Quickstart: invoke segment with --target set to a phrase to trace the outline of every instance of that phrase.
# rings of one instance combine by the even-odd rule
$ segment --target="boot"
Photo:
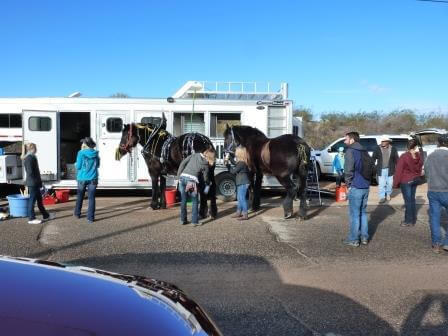
[[[240,218],[242,216],[241,212],[237,211],[234,215],[231,216],[231,218]]]
[[[242,213],[242,217],[241,215],[240,220],[248,220],[249,219],[248,216],[247,211],[246,213]]]

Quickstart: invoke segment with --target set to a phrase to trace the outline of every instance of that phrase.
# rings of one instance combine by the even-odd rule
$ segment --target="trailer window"
[[[123,127],[123,122],[121,118],[108,118],[106,124],[107,132],[112,133],[119,133],[122,131]]]
[[[234,126],[241,125],[241,118],[240,114],[232,113],[212,113],[210,117],[210,137],[224,137],[224,132],[227,125]]]
[[[22,126],[22,116],[19,114],[0,114],[0,128],[21,128]]]
[[[160,125],[162,121],[162,118],[158,117],[144,117],[141,119],[141,123],[151,124],[156,125]]]
[[[29,130],[34,131],[50,131],[51,129],[51,118],[47,117],[30,117],[29,120]]]

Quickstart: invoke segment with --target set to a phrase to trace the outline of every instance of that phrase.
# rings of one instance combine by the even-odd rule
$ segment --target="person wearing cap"
[[[424,166],[425,175],[427,180],[428,186],[427,196],[429,201],[429,221],[431,234],[432,248],[435,253],[440,253],[442,249],[448,252],[448,233],[445,229],[445,240],[442,239],[440,222],[441,216],[441,209],[444,208],[448,211],[448,134],[443,134],[438,136],[438,148],[427,157]]]
[[[392,140],[387,136],[382,136],[380,140],[380,144],[375,150],[373,154],[373,160],[376,164],[376,172],[378,184],[378,189],[379,203],[382,204],[391,199],[392,190],[393,184],[393,177],[395,173],[396,165],[399,158],[397,149],[392,144]]]
[[[345,147],[341,146],[338,149],[338,153],[335,157],[333,161],[333,173],[337,175],[336,180],[336,184],[338,188],[340,186],[342,181],[344,181],[344,165],[345,161],[344,152],[344,148]]]
[[[93,223],[95,218],[95,195],[98,182],[98,169],[100,165],[99,152],[93,148],[97,147],[95,143],[89,136],[81,140],[81,150],[78,152],[75,166],[77,170],[77,198],[74,212],[74,216],[79,219],[81,215],[81,211],[83,200],[86,190],[88,191],[88,199],[89,201],[87,215],[87,219],[89,223]]]

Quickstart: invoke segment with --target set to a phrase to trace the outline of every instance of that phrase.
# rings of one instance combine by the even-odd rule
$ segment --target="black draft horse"
[[[284,214],[285,219],[293,217],[293,200],[297,194],[300,200],[299,219],[306,219],[306,182],[310,160],[310,148],[306,142],[300,137],[289,134],[270,139],[266,137],[264,133],[257,129],[249,126],[235,126],[229,127],[228,124],[224,133],[225,141],[224,145],[226,154],[234,155],[235,148],[240,145],[246,148],[249,158],[249,168],[254,173],[252,210],[258,210],[260,206],[260,196],[263,174],[271,175],[276,177],[281,185],[286,189],[287,193],[283,202]],[[296,180],[297,185],[293,182],[293,176]]]
[[[177,175],[177,171],[180,164],[184,158],[193,152],[202,152],[209,148],[215,148],[208,137],[198,133],[188,133],[179,137],[175,137],[165,130],[166,126],[166,119],[164,118],[161,125],[156,125],[148,123],[133,123],[124,125],[122,136],[119,146],[116,151],[116,160],[120,160],[127,153],[131,154],[133,148],[140,144],[143,148],[142,152],[152,183],[152,195],[151,208],[155,210],[162,208],[166,208],[165,191],[166,187],[166,174],[171,175]],[[206,218],[208,213],[207,199],[210,199],[210,216],[215,219],[217,214],[216,197],[216,187],[214,175],[215,166],[209,168],[209,178],[211,185],[207,195],[203,193],[204,188],[203,181],[200,180],[199,190],[200,198],[200,205],[199,214],[201,218]]]

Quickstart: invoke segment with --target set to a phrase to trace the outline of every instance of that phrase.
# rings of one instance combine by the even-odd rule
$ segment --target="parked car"
[[[384,136],[386,136],[392,139],[392,145],[396,147],[399,155],[400,155],[406,151],[406,147],[409,139],[413,136],[417,137],[422,144],[425,156],[429,155],[437,146],[436,144],[437,135],[440,134],[446,133],[446,130],[442,129],[436,129],[432,128],[430,129],[426,129],[411,133],[410,135],[402,134],[398,135],[360,135],[360,142],[367,150],[371,156],[376,146],[380,144],[380,139]],[[334,175],[332,167],[333,161],[338,151],[339,146],[346,147],[344,143],[344,137],[341,137],[330,144],[322,150],[312,150],[311,155],[315,157],[318,174],[321,175]]]
[[[1,335],[31,335],[35,336],[64,335],[131,335],[135,336],[142,335],[221,335],[218,329],[202,308],[177,287],[168,283],[140,276],[127,275],[83,267],[68,266],[54,262],[22,258],[0,256],[0,323]]]

